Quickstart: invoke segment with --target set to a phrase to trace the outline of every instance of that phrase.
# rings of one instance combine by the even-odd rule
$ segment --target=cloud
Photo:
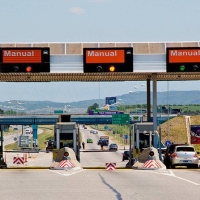
[[[78,7],[72,7],[69,9],[69,13],[70,12],[74,14],[83,14],[86,12],[84,10]]]

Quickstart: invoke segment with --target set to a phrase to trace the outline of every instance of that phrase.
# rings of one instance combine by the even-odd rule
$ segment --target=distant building
[[[181,109],[174,109],[171,107],[170,106],[168,111],[168,108],[166,106],[162,106],[160,110],[160,114],[161,113],[169,114],[167,113],[172,114],[180,114],[181,113]]]

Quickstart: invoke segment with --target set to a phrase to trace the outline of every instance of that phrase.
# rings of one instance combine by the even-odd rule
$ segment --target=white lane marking
[[[182,178],[175,175],[172,170],[168,169],[169,170],[162,171],[158,172],[160,171],[157,172],[153,171],[149,171],[149,170],[145,172],[152,172],[152,173],[164,175],[174,177],[181,180],[188,182],[195,185],[200,185],[199,183],[194,182],[187,179]],[[159,173],[161,172],[167,172],[165,173]]]
[[[175,175],[172,171],[173,170],[169,170],[170,175],[178,179],[191,183],[195,185],[200,185],[200,184],[194,182],[187,179],[182,178]],[[167,175],[166,173],[165,175]]]
[[[170,175],[175,176],[172,170],[168,170],[170,174]]]
[[[195,185],[200,185],[200,184],[194,182],[187,179],[182,178],[174,175],[174,177],[187,182],[191,183]]]
[[[196,183],[187,179],[183,178],[180,177],[175,175],[171,169],[166,169],[168,170],[161,170],[163,171],[159,170],[161,171],[157,170],[159,171],[152,170],[151,172],[150,170],[140,171],[143,172],[149,173],[150,172],[151,173],[158,174],[166,176],[170,176],[181,180],[185,181],[189,183],[191,183],[195,185],[200,185],[199,183]]]
[[[68,170],[58,170],[60,171],[56,170],[48,170],[54,173],[56,173],[63,176],[68,176],[76,174],[86,170],[87,169],[82,169],[80,170],[75,172],[71,172],[71,170],[66,171]],[[61,171],[63,172],[60,172]]]

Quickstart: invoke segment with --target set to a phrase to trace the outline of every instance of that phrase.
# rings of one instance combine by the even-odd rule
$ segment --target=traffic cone
[[[27,153],[25,153],[24,156],[24,162],[27,162]]]

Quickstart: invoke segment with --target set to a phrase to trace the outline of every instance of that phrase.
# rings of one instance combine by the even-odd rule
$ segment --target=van
[[[28,127],[26,130],[26,134],[31,134],[31,131]]]

